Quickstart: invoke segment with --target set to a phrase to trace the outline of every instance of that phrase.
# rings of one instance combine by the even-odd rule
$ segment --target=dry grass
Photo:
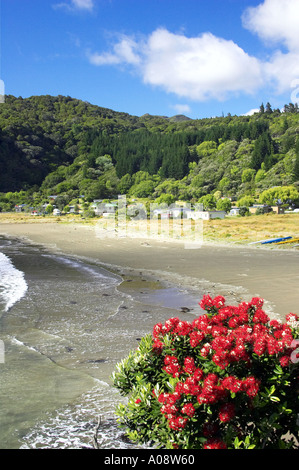
[[[264,239],[283,237],[290,236],[295,237],[299,237],[299,214],[285,214],[281,215],[273,214],[262,215],[245,217],[232,217],[221,220],[211,220],[204,223],[204,233],[206,238],[211,240],[228,241],[235,243],[248,243]]]

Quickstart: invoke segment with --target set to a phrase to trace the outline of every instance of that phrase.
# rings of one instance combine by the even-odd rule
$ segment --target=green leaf
[[[271,401],[276,402],[280,402],[280,398],[279,398],[275,396],[271,396],[270,399]]]

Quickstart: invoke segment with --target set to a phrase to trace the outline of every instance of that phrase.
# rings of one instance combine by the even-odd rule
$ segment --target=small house
[[[15,205],[15,211],[19,213],[24,211],[26,206],[26,204],[21,204],[19,205]]]
[[[266,204],[256,204],[250,207],[249,206],[249,211],[251,214],[255,214],[258,210],[263,210],[264,214],[272,211],[272,207],[271,207]]]
[[[216,211],[218,210],[212,211],[213,210],[207,211],[196,211],[188,210],[190,211],[186,211],[187,218],[189,219],[198,220],[203,219],[201,220],[220,219],[224,219],[226,215],[226,211]]]
[[[273,206],[271,207],[274,213],[279,214],[284,214],[285,212],[284,206],[283,208],[281,205],[276,205],[278,206]]]
[[[229,213],[229,216],[238,216],[240,213],[240,208],[232,208]]]

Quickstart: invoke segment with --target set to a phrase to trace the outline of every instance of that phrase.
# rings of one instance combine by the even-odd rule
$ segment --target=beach
[[[194,294],[198,293],[198,302],[201,294],[223,295],[230,301],[235,303],[256,296],[262,297],[270,315],[284,320],[286,313],[299,311],[299,251],[263,248],[259,245],[229,245],[205,243],[192,246],[181,241],[159,237],[143,238],[128,236],[122,237],[115,234],[103,238],[95,225],[52,223],[0,223],[0,234],[10,237],[21,238],[44,246],[50,251],[68,254],[101,263],[106,267],[126,274],[134,272],[138,278],[139,273],[189,288]]]
[[[123,399],[112,384],[111,375],[117,364],[136,348],[141,337],[151,333],[155,324],[173,317],[191,321],[203,312],[198,304],[204,294],[225,296],[228,304],[236,305],[255,296],[264,298],[266,311],[270,317],[282,320],[291,311],[298,312],[298,250],[262,248],[255,245],[236,245],[204,242],[200,244],[153,234],[140,234],[132,224],[125,237],[118,229],[104,234],[98,224],[66,222],[36,219],[31,223],[0,223],[0,339],[5,348],[5,360],[0,365],[0,444],[0,448],[90,448],[98,418],[102,423],[98,436],[99,448],[132,448],[132,444],[123,439],[123,431],[117,426],[114,408]]]

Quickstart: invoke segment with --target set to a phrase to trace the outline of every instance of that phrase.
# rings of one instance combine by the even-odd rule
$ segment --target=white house
[[[56,216],[57,216],[61,215],[61,211],[59,209],[55,208],[53,211],[53,215]]]
[[[223,211],[211,211],[213,210],[207,211],[194,211],[190,210],[185,212],[188,219],[198,220],[200,219],[204,220],[217,219],[217,218],[224,219],[227,212]]]
[[[240,209],[238,208],[232,208],[230,211],[229,215],[231,216],[235,216],[239,215],[240,211]]]

